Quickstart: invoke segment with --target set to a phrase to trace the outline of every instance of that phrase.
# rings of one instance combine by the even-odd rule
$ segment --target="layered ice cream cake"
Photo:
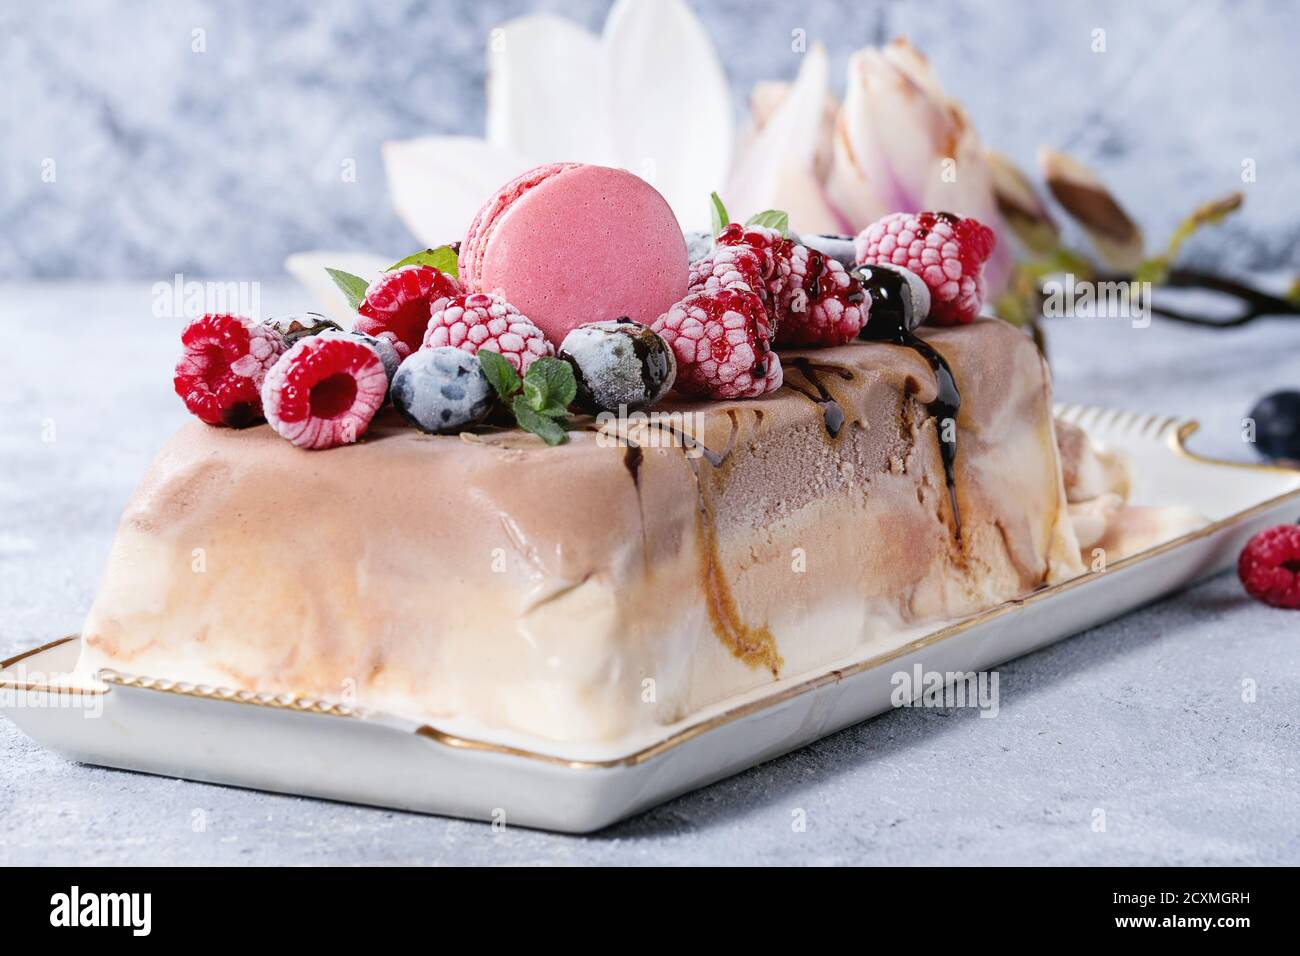
[[[1138,549],[1168,527],[1125,526],[1125,466],[1052,418],[1049,373],[1033,341],[1000,320],[980,317],[983,265],[995,239],[977,222],[938,212],[886,218],[856,240],[798,239],[777,214],[723,227],[692,260],[676,220],[652,187],[625,171],[565,164],[533,171],[489,198],[464,244],[420,253],[369,281],[349,276],[359,318],[349,332],[316,315],[257,322],[234,316],[204,316],[186,327],[175,387],[196,418],[164,446],[127,507],[84,631],[81,668],[337,700],[422,721],[563,744],[604,745],[646,736],[732,697],[906,642],[918,629],[963,617],[1086,571],[1080,540]]]

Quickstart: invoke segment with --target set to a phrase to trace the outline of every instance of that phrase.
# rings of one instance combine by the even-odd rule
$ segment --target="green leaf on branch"
[[[344,293],[350,309],[356,311],[365,297],[369,283],[364,279],[344,271],[326,267],[326,271],[339,289]]]
[[[1292,280],[1284,296],[1288,301],[1300,308],[1300,277]]]
[[[1234,192],[1215,200],[1203,204],[1182,221],[1171,236],[1164,252],[1141,262],[1135,271],[1134,279],[1159,284],[1165,281],[1176,257],[1185,241],[1202,227],[1219,224],[1243,205],[1244,197],[1241,192]]]

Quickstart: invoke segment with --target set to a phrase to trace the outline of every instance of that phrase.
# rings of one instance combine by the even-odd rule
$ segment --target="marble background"
[[[480,134],[483,126],[485,39],[492,25],[532,9],[560,12],[598,30],[609,6],[607,0],[560,2],[429,0],[425,2],[138,2],[11,0],[0,9],[0,223],[0,278],[227,276],[258,277],[278,274],[284,254],[305,248],[401,249],[413,243],[390,209],[378,151],[381,141],[435,132]],[[793,76],[792,29],[827,43],[837,78],[851,50],[905,33],[932,57],[947,88],[961,96],[986,141],[1026,164],[1040,142],[1063,148],[1097,167],[1156,239],[1197,202],[1237,188],[1247,191],[1247,207],[1233,223],[1195,241],[1195,258],[1223,257],[1236,270],[1300,266],[1293,199],[1300,187],[1300,131],[1292,108],[1300,77],[1293,41],[1300,32],[1300,7],[1281,3],[1156,0],[1149,2],[851,2],[757,3],[752,0],[695,0],[696,7],[728,65],[738,110],[755,79]],[[355,159],[357,182],[340,182],[340,162]],[[1093,29],[1106,29],[1106,53],[1091,52]],[[1256,161],[1257,182],[1240,182],[1244,159]],[[206,52],[191,51],[195,29],[205,31]]]

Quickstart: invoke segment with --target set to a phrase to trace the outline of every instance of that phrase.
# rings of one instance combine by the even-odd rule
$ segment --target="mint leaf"
[[[497,352],[481,348],[476,354],[481,368],[496,393],[503,402],[508,402],[521,390],[521,383],[518,374],[510,363]]]
[[[711,199],[712,229],[715,239],[730,222],[727,211],[717,192],[711,192]]]
[[[565,429],[553,419],[534,410],[523,395],[515,396],[512,409],[517,422],[522,429],[537,435],[549,446],[555,446],[565,441],[566,435]]]
[[[567,362],[561,359],[547,357],[538,359],[530,365],[524,379],[524,395],[533,409],[539,411],[548,406],[566,407],[574,401],[577,392],[576,381],[572,368]]]
[[[787,212],[769,209],[756,214],[747,221],[746,225],[755,225],[775,229],[788,239],[789,231],[789,218]]]
[[[345,296],[351,309],[355,312],[365,297],[369,283],[364,279],[344,271],[326,267],[326,271]]]
[[[454,277],[458,277],[458,256],[455,250],[449,245],[444,245],[434,248],[426,249],[408,256],[384,270],[390,272],[409,265],[421,265],[428,266]]]
[[[550,397],[544,386],[536,377],[530,380],[526,377],[523,383],[523,397],[533,409],[539,411],[550,404]]]

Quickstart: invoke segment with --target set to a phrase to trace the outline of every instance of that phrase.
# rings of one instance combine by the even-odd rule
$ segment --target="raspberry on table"
[[[1238,575],[1247,593],[1254,598],[1274,607],[1289,609],[1300,609],[1300,525],[1291,524],[1274,527],[1260,532],[1251,538],[1241,553],[1238,564]]]
[[[364,299],[358,307],[359,317],[354,324],[354,331],[390,341],[402,359],[420,347],[428,323],[431,307],[439,300],[460,295],[463,289],[455,278],[429,266],[411,265],[383,274],[369,285]]]
[[[768,312],[759,296],[749,289],[729,288],[715,291],[691,293],[655,321],[651,327],[671,346],[677,361],[676,389],[684,395],[701,398],[725,399],[755,397],[779,389],[783,379],[779,358],[771,349],[771,336]]]
[[[985,289],[983,267],[996,246],[996,234],[974,218],[964,218],[945,212],[923,212],[918,214],[896,213],[886,216],[864,229],[855,240],[857,263],[891,265],[907,269],[921,277],[931,292],[930,320],[941,325],[965,324],[974,320],[983,304]]]
[[[801,244],[794,244],[790,255],[791,269],[790,291],[776,327],[775,344],[804,347],[828,347],[846,344],[856,338],[867,320],[870,303],[858,278],[850,274],[838,260]]]
[[[206,314],[190,322],[182,332],[182,356],[175,367],[173,383],[176,392],[190,412],[207,424],[240,427],[255,423],[262,418],[261,388],[267,372],[287,348],[284,337],[276,330],[243,317],[229,314]]]
[[[354,442],[365,432],[387,395],[388,379],[382,360],[375,349],[361,340],[340,336],[319,335],[302,339],[285,353],[267,375],[262,388],[263,407],[268,422],[276,432],[297,446],[309,449],[329,448]]]
[[[554,355],[554,349],[539,328],[498,293],[471,293],[435,302],[423,339],[422,348],[453,346],[474,354],[481,348],[499,352],[522,376],[535,359]]]

